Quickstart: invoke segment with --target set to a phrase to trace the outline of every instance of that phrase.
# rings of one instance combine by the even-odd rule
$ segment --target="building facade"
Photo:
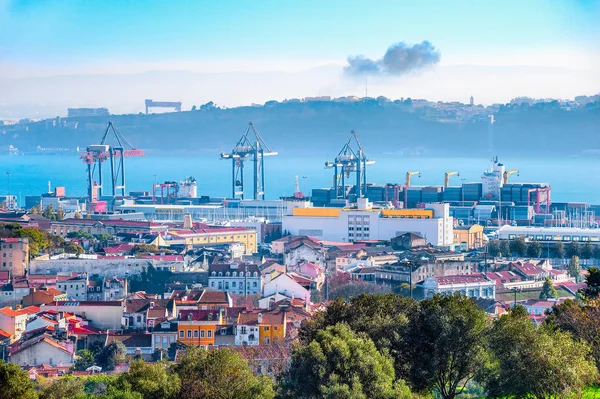
[[[27,237],[21,238],[4,238],[0,239],[0,271],[9,271],[12,276],[20,276],[24,275],[29,266],[29,242]]]
[[[233,294],[244,295],[261,293],[263,286],[263,279],[258,266],[253,264],[239,263],[233,263],[225,264],[213,264],[209,266],[208,286],[213,290],[224,291]]]

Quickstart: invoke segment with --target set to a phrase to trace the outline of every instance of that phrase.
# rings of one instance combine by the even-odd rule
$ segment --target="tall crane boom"
[[[512,169],[514,170],[509,170],[504,172],[503,177],[503,184],[507,184],[509,181],[509,176],[516,173],[518,174],[520,171],[517,169]]]
[[[264,157],[279,155],[276,151],[271,150],[255,127],[253,122],[249,122],[248,126],[240,139],[229,153],[221,152],[221,160],[232,160],[232,198],[239,198],[244,199],[244,164],[246,160],[253,160],[254,174],[253,178],[254,188],[254,200],[265,199],[265,193],[264,188],[265,184],[264,165]],[[248,135],[252,132],[252,136]]]
[[[367,165],[375,164],[375,161],[367,158],[364,149],[359,140],[355,130],[352,130],[349,138],[333,161],[329,161],[325,162],[325,168],[334,169],[333,182],[333,186],[335,198],[339,199],[343,199],[347,198],[346,189],[346,178],[350,177],[351,173],[356,173],[356,192],[357,198],[366,196],[366,177]],[[352,145],[354,140],[354,146]]]
[[[455,171],[453,172],[446,172],[444,175],[444,188],[447,188],[449,185],[450,177],[456,175],[456,176],[460,176],[460,173]]]
[[[405,182],[406,187],[410,187],[411,185],[411,180],[412,176],[417,175],[420,177],[421,176],[421,172],[419,171],[410,171],[406,173],[406,184]]]

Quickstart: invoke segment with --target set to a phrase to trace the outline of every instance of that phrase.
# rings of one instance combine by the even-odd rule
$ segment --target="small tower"
[[[470,96],[470,106],[474,106],[474,97],[472,96]]]

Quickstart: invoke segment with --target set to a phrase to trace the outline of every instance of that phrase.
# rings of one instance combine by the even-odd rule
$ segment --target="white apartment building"
[[[291,235],[308,236],[327,241],[350,242],[360,240],[388,240],[405,233],[414,233],[425,238],[429,244],[440,247],[451,247],[453,243],[453,220],[449,213],[449,204],[433,203],[422,209],[393,209],[373,208],[372,204],[365,198],[360,198],[356,207],[348,208],[313,207],[309,204],[289,208],[283,219],[283,230],[288,231]]]

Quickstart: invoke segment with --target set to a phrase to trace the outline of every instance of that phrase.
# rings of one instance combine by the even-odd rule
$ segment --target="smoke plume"
[[[362,55],[347,57],[348,64],[344,69],[345,73],[352,75],[386,75],[399,76],[403,74],[429,66],[437,64],[440,60],[440,52],[428,41],[425,41],[411,46],[404,42],[396,43],[389,47],[382,58],[375,60],[366,57]]]

